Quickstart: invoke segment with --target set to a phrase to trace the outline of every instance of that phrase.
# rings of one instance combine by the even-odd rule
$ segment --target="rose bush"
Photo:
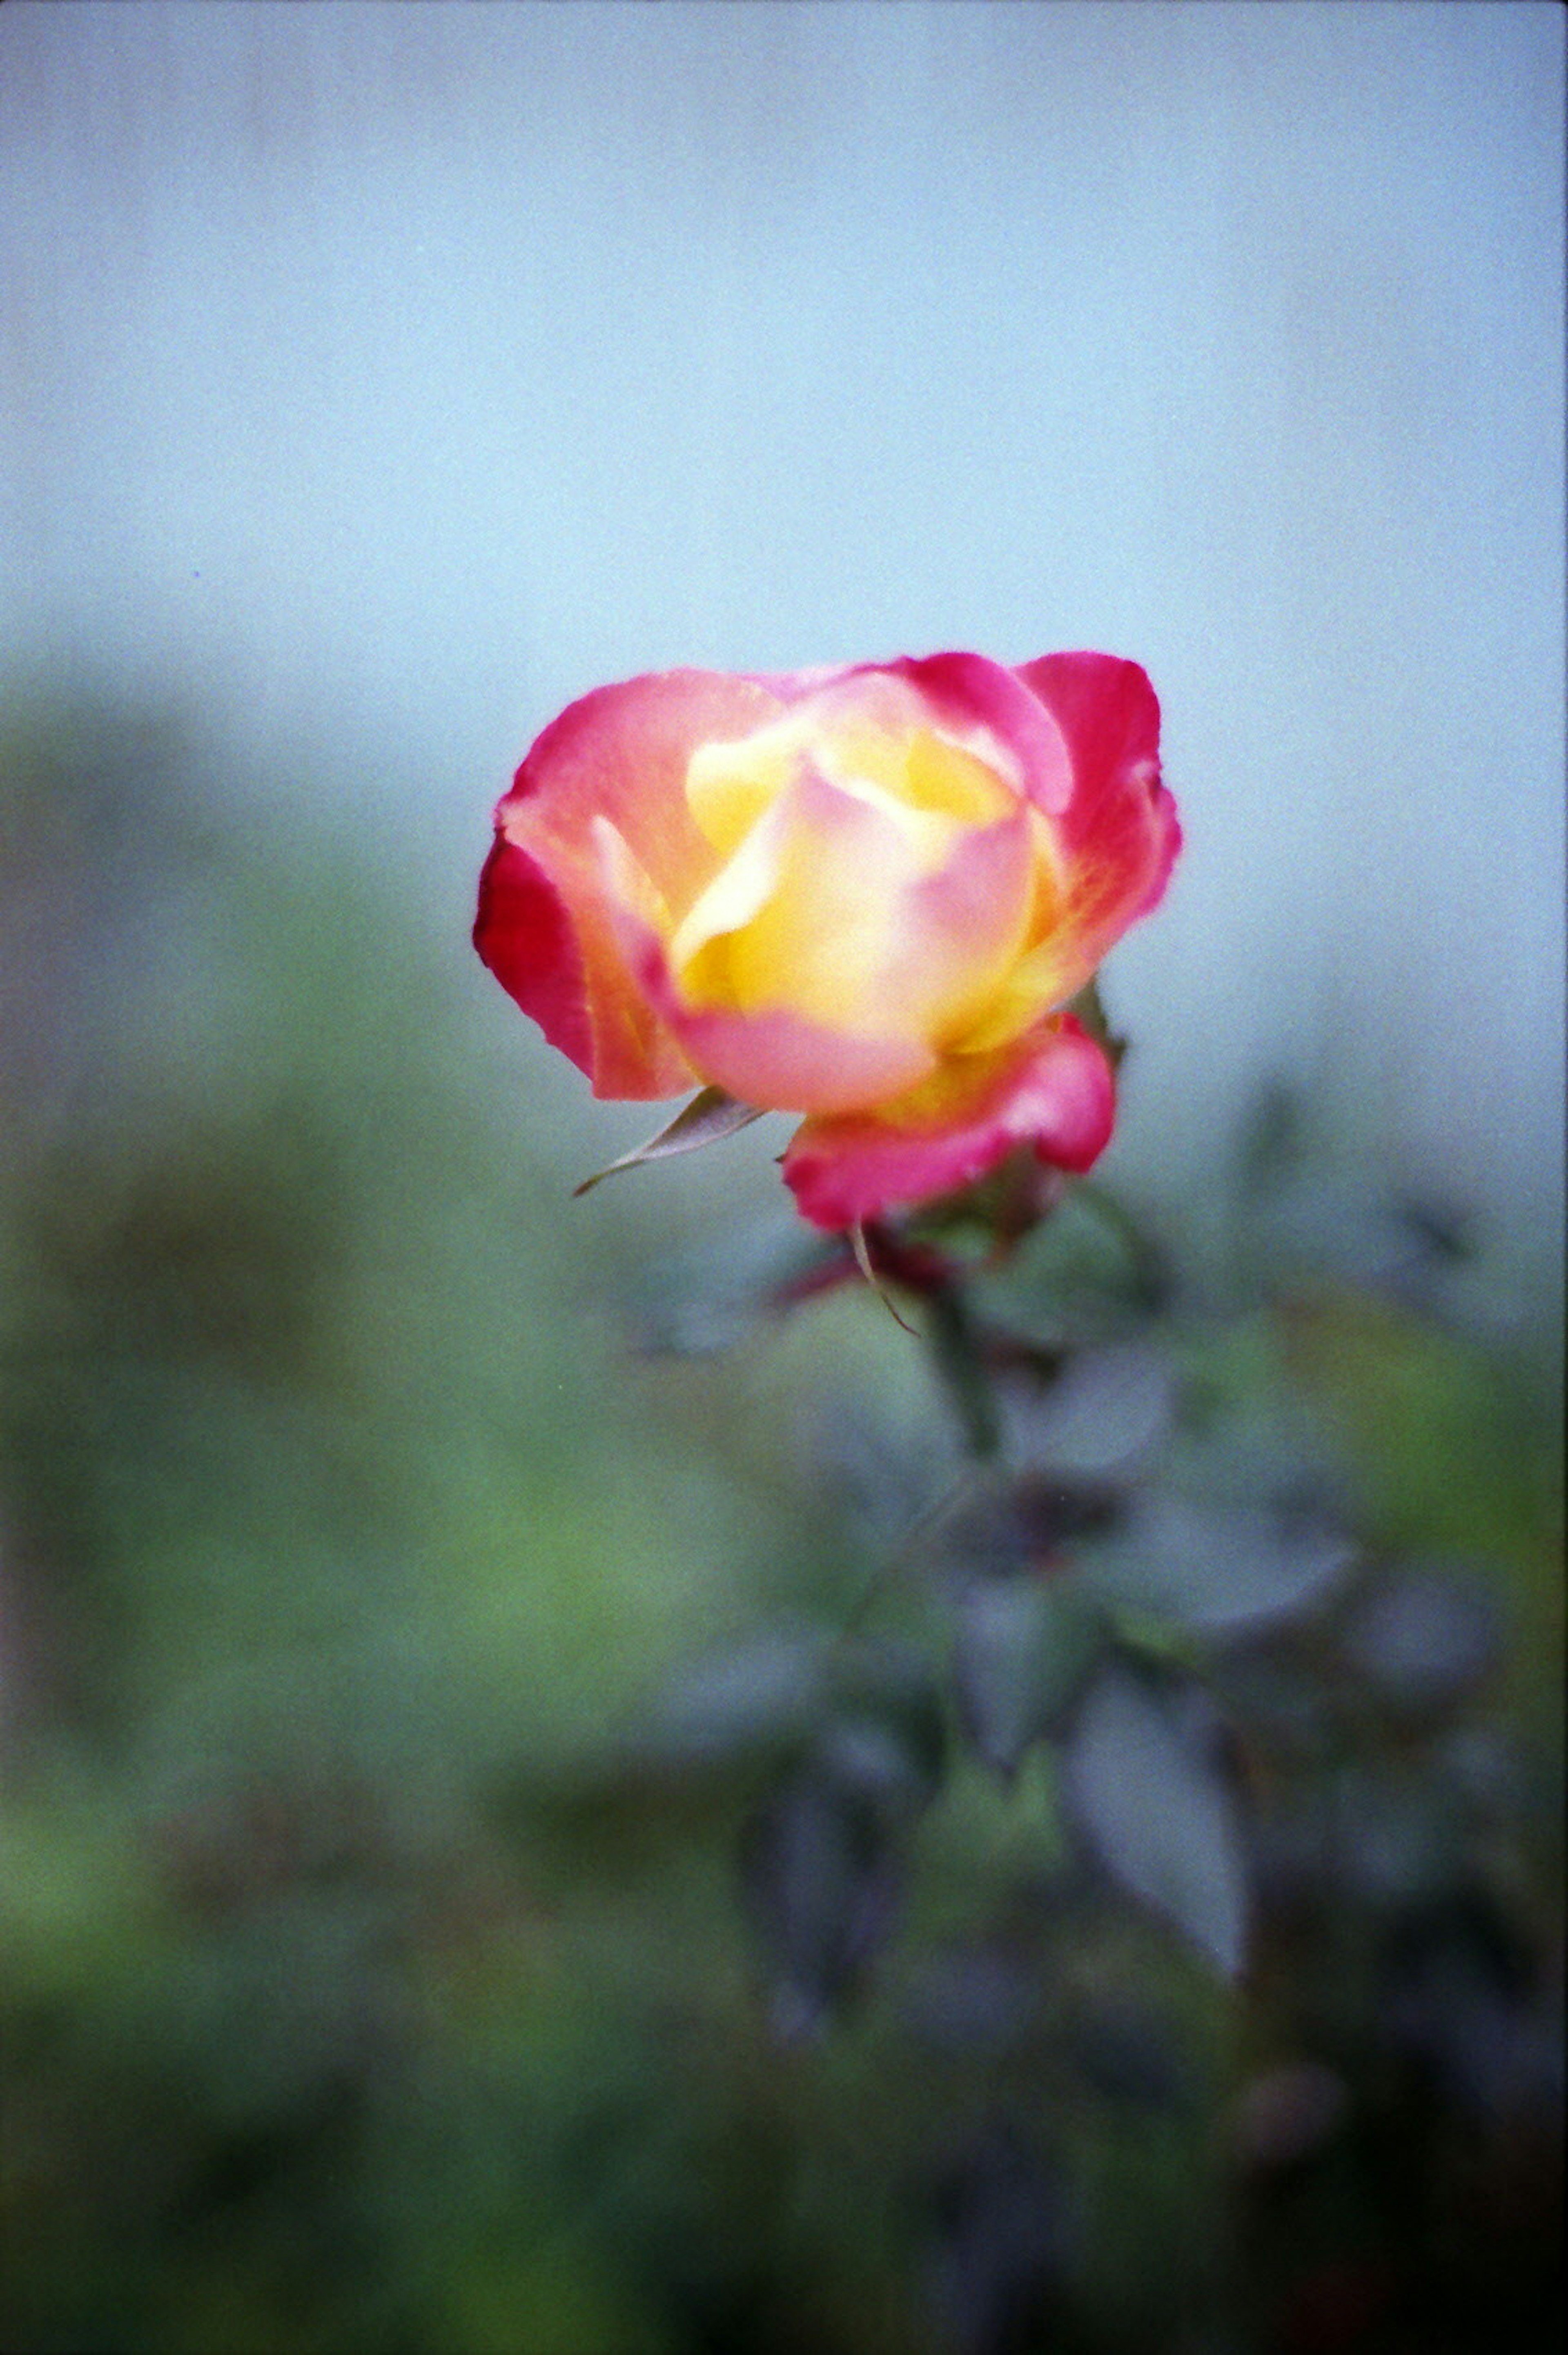
[[[496,836],[481,880],[475,944],[504,987],[607,1098],[660,1098],[708,1084],[749,1105],[805,1114],[783,1166],[806,1218],[831,1230],[958,1188],[1027,1142],[1043,1162],[1083,1172],[1107,1144],[1115,1118],[1115,1077],[1103,1050],[1066,1008],[1118,937],[1161,898],[1180,838],[1174,805],[1158,775],[1158,702],[1135,663],[1091,652],[1049,655],[1013,670],[968,653],[770,677],[680,670],[608,686],[576,701],[541,733],[495,813]]]

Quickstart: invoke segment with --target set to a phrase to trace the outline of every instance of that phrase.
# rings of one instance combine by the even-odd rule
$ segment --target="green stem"
[[[1000,1442],[1000,1424],[996,1400],[978,1335],[961,1285],[951,1282],[931,1290],[926,1296],[930,1336],[935,1365],[956,1410],[970,1454],[982,1463],[995,1455]]]

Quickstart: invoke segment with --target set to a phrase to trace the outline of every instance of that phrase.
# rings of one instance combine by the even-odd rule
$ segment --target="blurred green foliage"
[[[732,1245],[717,1238],[724,1180],[655,1171],[570,1206],[569,1187],[593,1164],[570,1074],[528,1045],[459,947],[444,950],[341,848],[257,823],[167,723],[82,702],[16,705],[0,747],[0,1929],[2,2343],[21,2355],[718,2355],[718,2350],[1427,2349],[1531,2345],[1551,2254],[1536,2053],[1499,1989],[1538,2011],[1554,1953],[1561,1506],[1548,1383],[1398,1294],[1325,1280],[1187,1308],[1147,1241],[1074,1201],[976,1295],[1037,1352],[1155,1329],[1199,1433],[1207,1419],[1264,1441],[1307,1407],[1369,1548],[1479,1561],[1507,1626],[1505,1670],[1453,1707],[1367,1721],[1304,1636],[1220,1659],[1214,1684],[1290,1803],[1269,1820],[1280,1852],[1328,1786],[1372,1754],[1409,1797],[1468,1791],[1464,1868],[1421,1882],[1421,1909],[1283,1861],[1244,1995],[1075,1865],[1051,1752],[1009,1731],[990,1772],[919,1665],[955,1637],[942,1579],[886,1574],[889,1550],[956,1469],[938,1387],[914,1347],[863,1289],[769,1309],[802,1253],[781,1189]],[[830,2019],[792,2037],[768,1999],[769,1945],[800,1945],[780,1857],[829,1854],[843,1790],[900,1859],[884,1921],[846,1850],[847,1903],[869,1905],[866,1965],[829,1942]],[[1477,2093],[1449,2050],[1409,2083],[1385,2039],[1390,1945],[1437,1923],[1411,1968],[1459,1975],[1507,2050]],[[1457,2288],[1443,2232],[1494,2234]],[[1197,1657],[1186,1636],[1147,1625],[1157,1663]],[[1436,2267],[1434,2299],[1411,2306],[1410,2267]],[[1437,1741],[1469,1748],[1435,1782]]]

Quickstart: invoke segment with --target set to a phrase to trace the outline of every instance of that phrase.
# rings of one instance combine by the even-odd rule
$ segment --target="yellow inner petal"
[[[880,795],[906,813],[941,817],[965,828],[997,823],[1010,813],[1018,798],[1006,782],[978,755],[924,726],[901,734],[849,724],[827,731],[807,716],[792,715],[736,742],[703,745],[692,755],[687,773],[687,796],[694,819],[716,850],[728,858],[788,785],[805,759],[840,789],[872,800]]]
[[[687,798],[693,818],[715,849],[728,858],[789,784],[802,751],[798,721],[788,719],[762,730],[741,742],[704,744],[690,757],[686,778]]]
[[[776,1009],[853,1035],[902,1035],[969,1052],[972,1037],[1011,1037],[1035,1017],[1033,959],[1018,955],[1050,928],[1057,894],[1044,823],[1036,827],[1033,903],[977,924],[971,955],[966,940],[938,941],[923,967],[909,893],[944,868],[965,836],[1009,819],[1019,806],[1016,789],[976,752],[924,725],[878,728],[854,713],[834,727],[817,714],[793,714],[738,742],[701,746],[688,766],[687,793],[694,820],[725,863],[667,936],[672,969],[688,1003],[750,1014]],[[828,783],[841,798],[827,815],[813,778]]]
[[[898,1033],[904,1025],[877,1002],[877,980],[888,962],[905,891],[924,871],[932,846],[898,823],[880,794],[856,795],[868,815],[844,837],[815,827],[796,795],[786,794],[758,824],[688,914],[671,941],[671,962],[688,1001],[747,1013],[784,1008],[827,1028]]]

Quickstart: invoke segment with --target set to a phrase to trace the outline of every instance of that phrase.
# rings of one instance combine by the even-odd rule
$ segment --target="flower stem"
[[[981,1462],[996,1455],[1000,1440],[1000,1425],[995,1395],[985,1361],[982,1345],[961,1282],[950,1281],[927,1292],[928,1328],[935,1366],[955,1409],[971,1455]]]

